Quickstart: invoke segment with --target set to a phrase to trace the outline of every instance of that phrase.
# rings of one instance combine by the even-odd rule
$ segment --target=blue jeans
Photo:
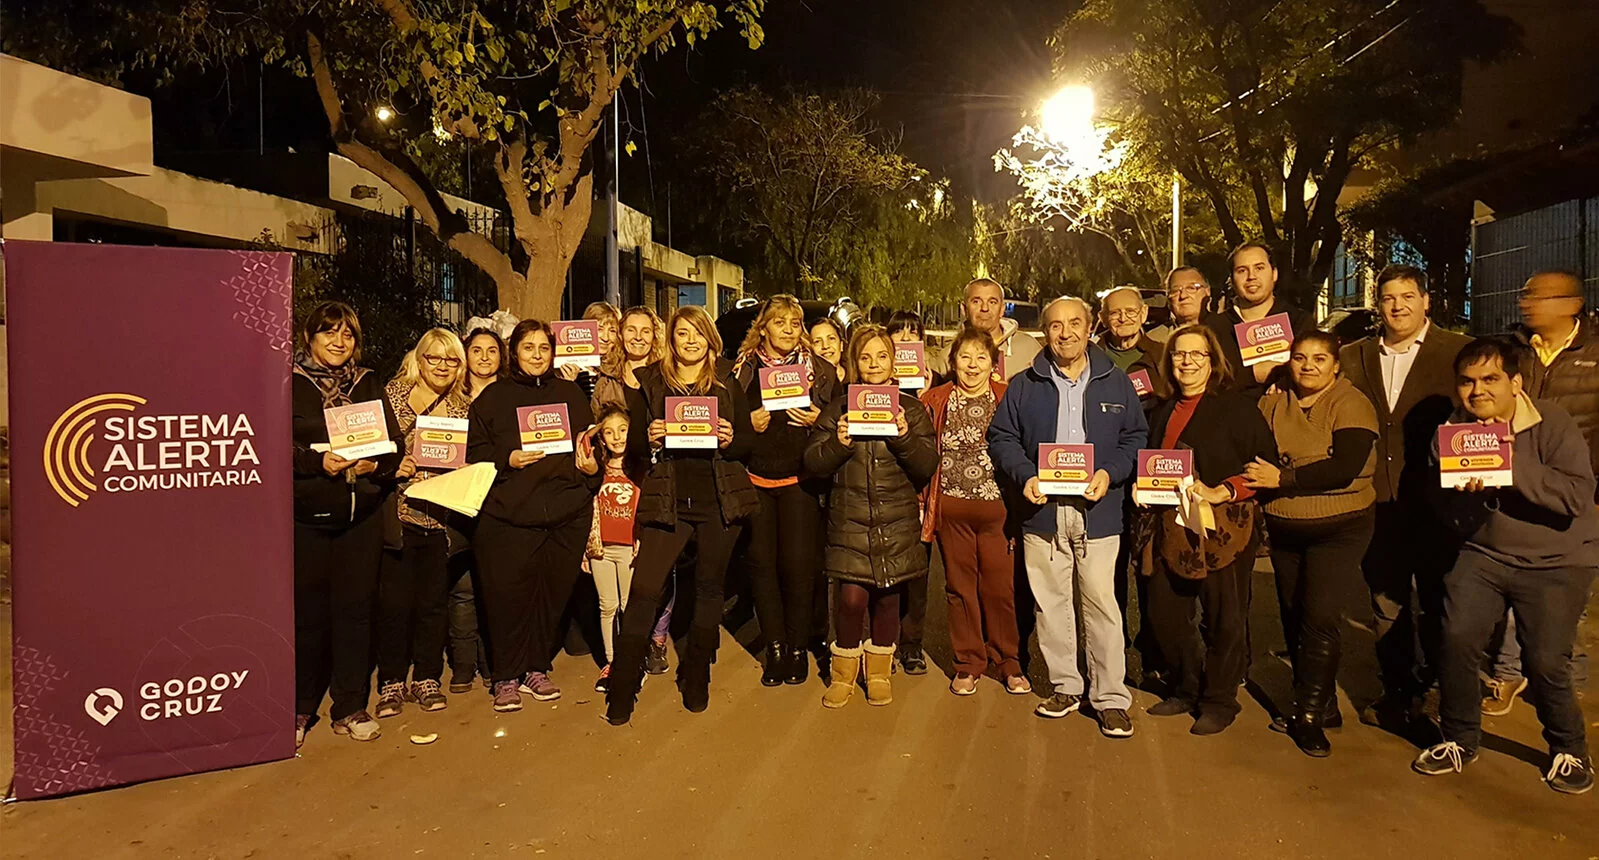
[[[1495,629],[1488,651],[1491,678],[1496,681],[1520,681],[1523,677],[1521,662],[1521,645],[1517,633],[1514,612],[1507,612],[1503,620]],[[1588,682],[1588,654],[1581,644],[1580,635],[1574,645],[1571,666],[1573,686],[1581,688]],[[1585,592],[1584,597],[1584,608],[1579,620],[1579,627],[1587,617]]]

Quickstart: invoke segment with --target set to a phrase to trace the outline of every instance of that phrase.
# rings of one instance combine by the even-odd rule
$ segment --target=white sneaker
[[[365,742],[377,739],[382,734],[379,725],[364,709],[332,723],[332,729],[335,734],[350,736],[353,740]]]

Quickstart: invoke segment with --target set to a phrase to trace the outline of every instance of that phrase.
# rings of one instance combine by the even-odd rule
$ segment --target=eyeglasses
[[[448,368],[459,368],[461,364],[461,359],[451,356],[423,355],[424,361],[430,366],[436,367],[441,365]]]
[[[1175,362],[1190,361],[1197,364],[1208,360],[1210,356],[1209,351],[1178,351],[1171,354]]]
[[[1109,319],[1136,319],[1140,313],[1140,309],[1136,308],[1121,309],[1106,311],[1106,317]]]
[[[1540,295],[1525,291],[1518,292],[1518,300],[1522,302],[1539,302],[1570,299],[1577,299],[1581,296],[1571,294],[1559,295]]]
[[[1208,291],[1209,287],[1204,285],[1184,285],[1173,287],[1166,292],[1169,297],[1181,297]]]

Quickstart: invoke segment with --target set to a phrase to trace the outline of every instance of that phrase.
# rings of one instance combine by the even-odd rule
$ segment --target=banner
[[[36,798],[290,757],[294,754],[294,698],[290,364],[291,254],[12,241],[4,244],[12,456],[14,593],[15,789],[18,798]]]

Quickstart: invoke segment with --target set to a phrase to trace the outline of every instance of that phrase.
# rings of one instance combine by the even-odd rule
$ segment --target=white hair
[[[1122,293],[1129,293],[1135,297],[1141,306],[1146,305],[1141,290],[1135,286],[1127,285],[1121,285],[1113,288],[1105,293],[1101,300],[1101,308],[1105,307],[1108,303],[1110,297]]]
[[[1047,318],[1052,308],[1061,303],[1075,303],[1083,309],[1086,318],[1091,321],[1095,318],[1095,311],[1088,301],[1078,296],[1072,295],[1059,297],[1047,303],[1041,311],[1039,317],[1041,321]]]

